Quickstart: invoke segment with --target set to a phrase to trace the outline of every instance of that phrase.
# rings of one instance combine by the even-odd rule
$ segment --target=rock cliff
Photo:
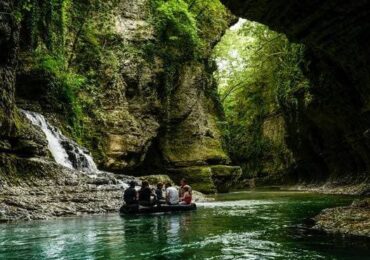
[[[0,67],[1,89],[0,98],[0,175],[6,178],[12,168],[16,168],[16,161],[22,160],[22,157],[43,156],[47,154],[45,137],[27,121],[19,112],[15,104],[15,94],[16,72],[19,37],[19,26],[12,13],[16,8],[16,3],[13,1],[2,1],[0,4],[0,46],[1,50]]]
[[[50,7],[48,1],[40,1],[27,8],[18,3],[7,1],[1,3],[0,35],[1,55],[0,73],[2,78],[1,109],[1,156],[6,163],[0,166],[3,175],[24,172],[27,176],[27,160],[32,157],[51,159],[47,151],[45,137],[37,130],[18,112],[18,108],[41,112],[66,135],[88,148],[92,153],[100,169],[137,175],[145,175],[176,170],[179,176],[186,177],[186,168],[196,166],[201,168],[216,165],[222,168],[231,162],[223,146],[218,123],[223,120],[216,93],[216,87],[212,78],[213,67],[208,61],[211,49],[235,18],[223,8],[216,25],[200,36],[201,55],[190,55],[190,47],[175,46],[170,48],[162,41],[176,38],[186,42],[188,36],[176,31],[180,36],[163,36],[159,26],[172,26],[166,17],[159,19],[158,11],[185,12],[162,1],[141,0],[137,1],[113,1],[96,7],[85,3],[72,3]],[[204,192],[215,191],[210,173],[205,181],[214,188]],[[203,10],[198,22],[212,22],[201,17],[206,15]],[[167,58],[167,52],[173,52],[177,60]],[[195,18],[189,17],[189,22],[192,26]],[[226,166],[224,174],[231,173]]]

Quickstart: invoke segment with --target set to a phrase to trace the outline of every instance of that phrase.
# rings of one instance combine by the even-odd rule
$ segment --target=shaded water
[[[323,208],[348,204],[354,199],[350,197],[290,192],[245,192],[217,196],[215,202],[199,204],[196,212],[142,216],[121,217],[117,215],[97,216],[25,223],[4,224],[0,226],[0,259],[369,259],[370,247],[364,239],[345,238],[307,231],[301,224],[304,218],[313,216]]]

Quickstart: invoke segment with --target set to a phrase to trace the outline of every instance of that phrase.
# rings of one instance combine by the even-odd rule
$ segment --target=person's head
[[[136,184],[135,181],[130,181],[129,184],[130,189],[131,188],[135,188]]]
[[[185,192],[189,192],[190,188],[188,185],[185,185],[183,188],[183,189]]]
[[[185,178],[182,178],[180,182],[181,187],[182,186],[184,186],[188,183],[187,182]]]
[[[167,182],[166,184],[166,188],[171,187],[172,186],[171,182]]]
[[[157,185],[158,190],[159,189],[162,189],[163,187],[163,183],[159,182]]]
[[[142,187],[144,188],[149,186],[149,185],[148,181],[142,181]]]

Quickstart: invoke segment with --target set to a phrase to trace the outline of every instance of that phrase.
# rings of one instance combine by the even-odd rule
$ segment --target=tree
[[[289,160],[290,155],[282,136],[280,141],[273,140],[264,134],[264,122],[273,115],[284,113],[283,107],[287,106],[295,110],[295,93],[301,90],[306,91],[309,98],[309,83],[304,77],[300,68],[304,49],[302,45],[290,43],[285,36],[270,30],[266,26],[245,20],[240,20],[235,26],[228,30],[222,40],[215,48],[213,57],[219,67],[215,74],[219,87],[219,93],[221,97],[229,126],[227,137],[230,154],[234,162],[243,166],[246,175],[255,176],[264,174],[266,161],[272,161],[274,169],[284,169],[283,165]]]

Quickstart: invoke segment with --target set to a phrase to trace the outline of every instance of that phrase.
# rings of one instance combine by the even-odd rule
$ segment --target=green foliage
[[[177,59],[190,58],[194,57],[196,49],[200,44],[200,39],[197,32],[197,27],[195,19],[193,15],[189,10],[186,2],[182,0],[156,0],[152,2],[155,12],[155,24],[163,49],[163,54],[167,56],[168,59]]]
[[[72,128],[72,133],[77,139],[81,138],[84,119],[84,115],[94,104],[92,96],[98,97],[97,88],[118,75],[118,58],[113,51],[121,47],[118,43],[112,46],[111,42],[116,40],[112,32],[112,15],[118,2],[117,0],[104,1],[92,0],[73,1],[69,0],[21,0],[18,8],[23,29],[22,39],[28,54],[32,53],[30,66],[36,71],[50,75],[52,88],[58,101],[65,109],[67,122]]]
[[[225,7],[221,4],[219,0],[151,0],[155,27],[160,39],[160,54],[169,60],[181,62],[185,60],[203,58],[207,56],[212,49],[212,45],[228,26],[231,16]]]
[[[30,42],[31,47],[35,48],[42,45],[49,50],[54,52],[63,51],[65,37],[66,31],[65,32],[66,15],[68,11],[68,6],[69,0],[21,0],[19,3],[19,19],[22,20],[22,25],[27,33],[27,37]]]
[[[51,85],[55,95],[58,100],[62,105],[67,114],[67,121],[73,126],[77,128],[81,111],[76,95],[87,79],[68,67],[66,56],[66,45],[67,27],[70,22],[70,18],[68,14],[71,7],[71,0],[66,0],[20,0],[21,24],[23,28],[23,33],[22,37],[24,48],[33,50],[28,52],[31,56],[32,61],[30,65],[35,72],[38,71],[42,74],[46,73],[52,79]]]
[[[173,87],[177,84],[174,80],[185,62],[190,61],[201,61],[208,58],[213,46],[214,41],[221,36],[228,26],[231,16],[225,7],[217,0],[151,0],[151,7],[153,15],[153,24],[159,39],[155,44],[147,45],[146,53],[152,56],[158,56],[162,58],[165,64],[163,90],[159,89],[161,96],[166,98],[167,106],[169,106]]]
[[[86,82],[86,78],[79,74],[65,69],[65,62],[62,56],[54,56],[36,50],[34,60],[35,64],[33,68],[37,71],[41,71],[42,74],[46,73],[52,80],[51,84],[54,86],[56,98],[60,103],[64,104],[65,109],[68,113],[68,120],[70,124],[78,129],[79,123],[82,113],[81,109],[80,104],[77,98],[78,93],[83,86]]]
[[[176,80],[180,69],[185,62],[202,61],[208,58],[212,48],[212,42],[227,28],[230,18],[230,14],[222,5],[219,0],[149,0],[144,12],[148,12],[149,19],[155,30],[155,40],[149,39],[145,41],[126,41],[115,30],[116,17],[122,14],[122,0],[81,0],[77,1],[67,0],[19,0],[23,3],[19,9],[22,29],[23,50],[25,54],[33,53],[32,58],[33,69],[52,75],[51,82],[59,103],[54,107],[64,107],[63,111],[68,111],[67,115],[61,115],[62,120],[67,119],[72,131],[68,127],[66,132],[74,134],[74,138],[85,143],[94,138],[95,133],[88,129],[94,120],[98,121],[103,118],[99,114],[99,109],[104,106],[102,96],[115,92],[115,86],[123,85],[122,72],[123,61],[141,61],[148,63],[164,62],[164,73],[157,78],[163,79],[163,83],[156,90],[169,103],[173,87],[177,84]]]
[[[197,25],[197,31],[200,38],[202,42],[202,50],[203,56],[208,56],[213,48],[213,44],[218,41],[223,32],[229,27],[229,23],[232,17],[230,13],[223,5],[219,0],[186,0],[189,6],[189,10],[193,15],[196,21]]]
[[[273,118],[276,122],[280,122],[275,118],[282,118],[286,108],[296,109],[296,93],[301,92],[310,100],[308,81],[304,77],[300,67],[303,61],[303,46],[290,43],[285,36],[269,30],[266,26],[244,20],[239,22],[235,27],[229,30],[215,49],[214,58],[218,66],[218,71],[214,74],[219,84],[220,96],[224,106],[229,128],[226,133],[231,156],[236,163],[244,166],[244,173],[249,176],[265,175],[267,171],[276,171],[284,169],[291,156],[284,142],[284,132],[281,132],[279,137],[270,136],[264,125],[266,121]],[[285,128],[279,125],[275,128]]]

